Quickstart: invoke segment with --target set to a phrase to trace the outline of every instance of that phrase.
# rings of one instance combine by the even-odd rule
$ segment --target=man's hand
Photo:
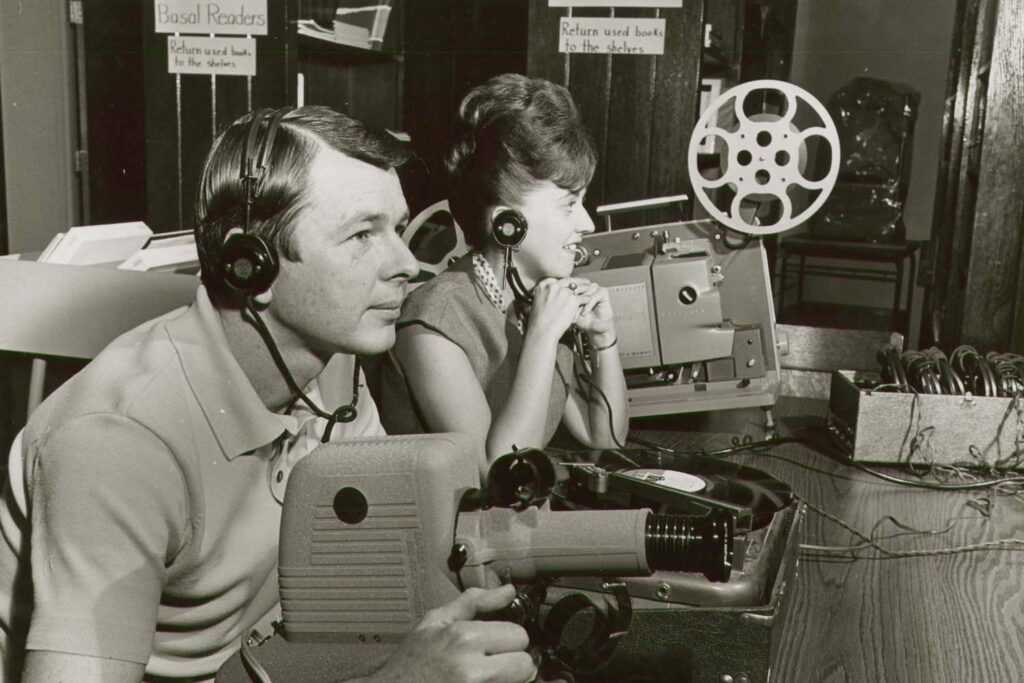
[[[537,669],[530,655],[524,651],[529,643],[527,632],[517,624],[499,621],[473,621],[479,616],[496,611],[508,604],[515,595],[514,586],[508,585],[494,590],[471,588],[448,604],[428,612],[414,631],[410,633],[382,669],[368,679],[373,683],[432,683],[442,681],[456,683],[525,683],[534,679]]]

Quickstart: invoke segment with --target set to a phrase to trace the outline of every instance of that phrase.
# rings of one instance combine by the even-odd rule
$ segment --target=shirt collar
[[[230,350],[219,315],[210,300],[205,287],[200,286],[195,301],[186,313],[168,322],[166,328],[172,344],[176,350],[186,378],[226,458],[230,460],[241,454],[251,452],[272,442],[285,431],[294,435],[300,429],[300,422],[295,415],[274,413],[266,407]]]
[[[498,280],[489,263],[480,251],[472,251],[472,258],[473,272],[477,282],[482,289],[493,306],[501,313],[506,313],[510,303],[505,299],[503,286],[499,286]]]

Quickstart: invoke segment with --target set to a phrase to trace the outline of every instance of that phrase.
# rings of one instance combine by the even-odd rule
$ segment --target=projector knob
[[[690,305],[696,302],[698,298],[698,291],[693,287],[688,285],[681,288],[678,295],[679,302],[685,305]]]

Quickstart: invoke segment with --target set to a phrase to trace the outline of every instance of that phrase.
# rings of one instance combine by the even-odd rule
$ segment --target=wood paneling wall
[[[1024,160],[1019,143],[1024,137],[1024,50],[1024,5],[993,0],[959,0],[957,29],[953,41],[944,126],[943,158],[939,170],[930,260],[922,274],[928,286],[922,329],[922,343],[937,343],[945,349],[966,342],[987,350],[1024,352],[1024,191]]]
[[[184,75],[169,74],[167,68],[167,34],[154,33],[153,3],[143,3],[143,42],[145,54],[146,184],[147,223],[156,231],[191,229],[193,225],[193,204],[203,161],[216,132],[251,108],[283,106],[294,102],[293,84],[287,79],[289,54],[287,36],[292,3],[268,2],[269,35],[257,37],[257,73],[255,77]]]
[[[1000,2],[998,8],[993,44],[987,77],[988,83],[974,223],[974,236],[966,285],[962,340],[984,347],[1024,352],[1024,254],[1022,250],[1024,219],[1024,154],[1020,145],[1024,137],[1024,4],[1017,2]]]
[[[152,2],[145,6],[147,217],[154,229],[191,228],[192,204],[202,163],[216,130],[251,108],[296,103],[296,72],[304,75],[305,104],[326,104],[376,126],[408,132],[431,172],[432,186],[407,187],[413,210],[440,197],[440,161],[449,142],[458,104],[468,89],[501,72],[526,72],[527,6],[520,0],[394,0],[382,55],[359,55],[295,35],[294,21],[302,17],[330,26],[336,3],[332,0],[292,0],[269,3],[270,35],[257,38],[258,74],[254,79],[221,77],[212,82],[209,76],[174,76],[166,73],[166,36],[153,34]]]
[[[414,0],[405,7],[406,39],[404,55],[403,124],[431,175],[423,187],[406,187],[412,212],[443,197],[442,159],[450,143],[459,104],[469,90],[495,75],[508,72],[525,73],[527,66],[528,7],[522,0]]]
[[[585,200],[589,210],[601,204],[691,192],[685,164],[687,146],[698,115],[704,22],[709,20],[710,3],[699,0],[687,0],[680,9],[654,9],[550,8],[546,0],[530,0],[529,73],[565,85],[572,93],[597,144],[599,156],[598,168]],[[605,17],[662,17],[666,19],[665,54],[659,55],[566,54],[558,52],[559,18],[570,16]],[[716,12],[732,16],[719,30],[728,46],[735,45],[737,5],[742,3],[722,2]],[[616,227],[629,224],[628,219],[616,219]],[[634,216],[633,222],[647,220],[642,216]]]

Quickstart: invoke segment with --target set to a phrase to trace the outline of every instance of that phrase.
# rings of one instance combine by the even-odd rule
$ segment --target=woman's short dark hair
[[[282,257],[293,261],[299,258],[291,239],[294,219],[303,206],[310,168],[322,148],[329,148],[383,169],[399,168],[414,157],[411,147],[384,130],[371,128],[356,120],[324,106],[308,106],[291,110],[283,117],[270,154],[268,169],[250,214],[249,232],[263,238]],[[216,138],[205,160],[195,206],[195,230],[203,282],[212,293],[221,293],[224,288],[218,277],[218,263],[221,249],[229,231],[244,225],[245,194],[241,177],[242,159],[253,112],[236,120]]]
[[[567,89],[546,80],[515,74],[502,74],[469,91],[462,102],[459,111],[460,130],[445,160],[449,183],[448,197],[453,216],[462,228],[468,243],[477,248],[484,246],[490,229],[484,212],[488,206],[514,203],[534,182],[546,180],[573,192],[585,189],[593,175],[597,156],[593,139],[584,127],[576,105]]]

